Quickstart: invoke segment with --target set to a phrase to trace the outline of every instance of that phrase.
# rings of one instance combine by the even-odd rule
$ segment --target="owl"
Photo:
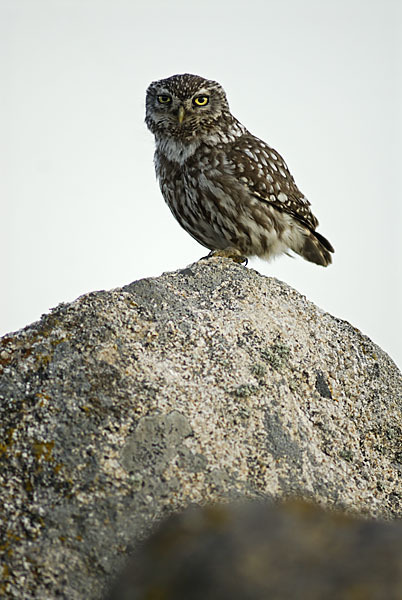
[[[268,259],[292,251],[314,264],[329,266],[334,249],[327,239],[316,231],[318,222],[310,209],[310,203],[298,188],[285,162],[277,151],[253,135],[231,114],[225,92],[220,83],[190,74],[180,74],[151,83],[146,92],[146,124],[155,137],[155,167],[162,194],[171,211],[181,226],[194,238],[214,255],[230,257],[241,262],[252,256]]]

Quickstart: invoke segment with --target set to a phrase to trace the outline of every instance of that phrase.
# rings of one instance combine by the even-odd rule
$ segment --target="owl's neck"
[[[159,135],[155,133],[156,152],[162,155],[169,161],[182,165],[199,150],[200,146],[205,146],[214,147],[233,142],[247,132],[246,128],[238,121],[232,117],[232,123],[225,129],[215,129],[209,132],[204,132],[200,135],[196,134],[191,137],[179,137],[172,135]]]
[[[168,161],[180,164],[181,166],[185,162],[194,154],[201,144],[201,140],[196,138],[191,140],[185,139],[180,139],[172,136],[159,138],[155,135],[156,152],[162,154]]]

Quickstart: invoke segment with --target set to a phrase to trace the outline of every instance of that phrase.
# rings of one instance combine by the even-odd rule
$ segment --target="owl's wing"
[[[292,215],[310,230],[315,232],[318,222],[310,210],[310,203],[299,190],[282,157],[265,143],[249,133],[247,133],[233,142],[226,156],[231,173],[250,190],[253,195],[263,202],[269,204],[282,211]]]

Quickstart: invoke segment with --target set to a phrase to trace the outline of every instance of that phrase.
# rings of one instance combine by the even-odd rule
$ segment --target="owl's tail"
[[[327,266],[332,263],[331,253],[333,253],[334,249],[328,240],[320,234],[316,232],[308,231],[305,236],[303,246],[299,249],[295,251],[305,259],[318,265]]]

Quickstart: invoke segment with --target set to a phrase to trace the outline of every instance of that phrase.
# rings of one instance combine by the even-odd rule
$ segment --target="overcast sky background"
[[[150,81],[187,71],[220,81],[227,91],[232,112],[255,134],[282,153],[299,187],[310,200],[320,223],[319,231],[335,246],[334,264],[325,270],[297,258],[282,257],[270,263],[252,259],[249,266],[287,282],[325,310],[354,324],[402,365],[401,294],[402,223],[401,200],[401,115],[402,13],[400,0],[241,0],[165,1],[83,0],[0,0],[0,136],[1,252],[0,335],[29,324],[60,302],[68,302],[87,292],[125,285],[134,280],[181,268],[205,255],[206,251],[179,228],[161,196],[153,171],[153,138],[144,125],[144,93]]]

